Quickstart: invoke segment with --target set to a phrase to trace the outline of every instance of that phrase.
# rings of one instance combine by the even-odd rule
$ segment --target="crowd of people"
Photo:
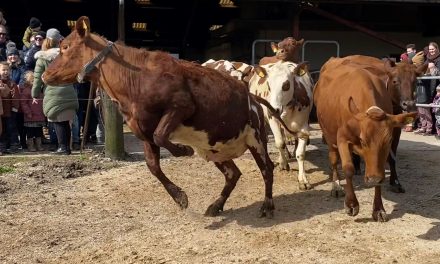
[[[48,65],[59,53],[59,46],[63,38],[59,30],[55,28],[48,28],[45,32],[40,20],[35,17],[30,18],[29,23],[23,34],[22,43],[18,44],[9,39],[7,21],[0,12],[0,114],[1,118],[0,129],[0,155],[22,151],[34,152],[47,150],[59,155],[69,155],[73,149],[78,150],[82,140],[93,143],[102,144],[104,137],[104,131],[101,116],[96,106],[91,112],[88,132],[84,130],[84,120],[90,87],[90,83],[78,83],[61,86],[46,85],[41,78]],[[88,134],[87,138],[81,138],[83,134]]]
[[[431,79],[421,79],[417,80],[417,84],[415,89],[418,118],[413,124],[411,124],[404,129],[407,132],[413,132],[416,134],[426,136],[433,136],[438,140],[440,140],[440,53],[438,44],[435,42],[431,42],[421,51],[417,52],[415,44],[408,44],[406,47],[406,52],[400,56],[401,61],[405,60],[416,65],[427,64],[427,70],[424,76],[431,76]],[[439,75],[439,79],[435,78]]]

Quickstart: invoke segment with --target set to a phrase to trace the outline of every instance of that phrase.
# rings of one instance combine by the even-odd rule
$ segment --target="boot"
[[[29,138],[28,140],[27,138],[26,144],[27,142],[27,147],[28,151],[32,152],[36,152],[37,151],[34,145],[34,140],[33,138]]]
[[[38,152],[39,151],[44,151],[44,149],[42,145],[42,139],[41,137],[37,137],[36,139],[35,137],[35,146]]]
[[[60,147],[54,152],[51,153],[58,155],[70,155],[71,153],[70,148],[66,147],[68,146],[64,144],[60,144]]]

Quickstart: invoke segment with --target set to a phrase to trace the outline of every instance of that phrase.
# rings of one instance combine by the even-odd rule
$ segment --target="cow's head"
[[[289,37],[283,40],[277,44],[276,44],[272,42],[271,45],[272,51],[276,54],[276,58],[283,61],[289,61],[293,62],[295,59],[295,52],[299,46],[300,47],[303,43],[305,39],[297,40],[293,39],[295,38]]]
[[[393,99],[393,105],[401,107],[403,111],[416,111],[416,108],[414,94],[414,90],[416,85],[417,77],[422,76],[426,70],[427,64],[416,66],[405,61],[396,64],[392,61],[387,59],[384,62],[385,69],[388,75],[387,88],[390,94]]]
[[[295,90],[299,85],[310,86],[311,84],[304,83],[303,76],[306,72],[306,63],[297,64],[290,62],[279,61],[279,62],[265,66],[258,66],[254,69],[260,77],[264,77],[267,83],[270,93],[269,102],[282,116],[284,111],[292,102]]]
[[[105,41],[98,36],[90,33],[90,22],[88,17],[82,16],[76,22],[75,26],[72,31],[60,44],[60,53],[49,66],[43,74],[43,79],[47,84],[58,85],[76,82],[77,75],[88,62],[100,51],[106,47]]]
[[[413,120],[418,112],[407,113],[395,115],[387,114],[380,108],[376,106],[370,107],[367,111],[363,112],[359,111],[352,98],[350,98],[349,103],[350,110],[354,117],[347,124],[345,128],[338,136],[342,136],[349,138],[353,151],[359,154],[365,160],[365,182],[369,185],[376,185],[382,183],[385,177],[385,165],[391,146],[393,129],[396,127],[402,127]]]

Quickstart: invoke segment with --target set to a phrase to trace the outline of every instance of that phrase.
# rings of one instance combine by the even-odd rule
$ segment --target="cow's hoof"
[[[388,217],[385,211],[383,210],[379,210],[377,211],[373,211],[373,212],[372,216],[375,221],[378,222],[386,222],[388,221]]]
[[[289,171],[290,171],[290,167],[288,163],[283,164],[281,163],[276,163],[276,167],[277,167],[279,171],[284,171],[282,170]]]
[[[299,182],[299,189],[302,190],[309,190],[313,189],[313,186],[309,183]]]
[[[260,218],[264,217],[270,219],[272,219],[274,215],[274,208],[273,199],[270,199],[266,198],[261,208],[260,207],[260,212],[259,216]]]
[[[345,203],[345,209],[346,213],[350,216],[356,216],[359,212],[359,205],[349,206],[348,207]]]
[[[391,184],[389,188],[391,192],[398,193],[405,193],[405,189],[403,188],[401,184]]]
[[[188,206],[188,198],[185,192],[181,190],[180,191],[180,187],[179,189],[173,192],[172,196],[174,200],[179,206],[182,209],[186,209]]]
[[[214,217],[219,215],[223,210],[223,206],[218,205],[216,202],[212,204],[206,210],[204,215],[210,217]]]
[[[331,196],[335,198],[344,197],[345,195],[345,193],[343,189],[341,188],[333,188],[331,191]]]
[[[178,149],[178,151],[175,151],[177,152],[172,154],[177,157],[186,156],[190,156],[194,155],[194,150],[189,146],[178,144],[177,143]]]

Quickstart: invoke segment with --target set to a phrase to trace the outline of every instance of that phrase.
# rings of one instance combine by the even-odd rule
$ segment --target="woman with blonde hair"
[[[59,53],[59,46],[60,42],[63,38],[58,30],[54,28],[52,28],[48,30],[47,29],[46,38],[42,46],[42,50],[36,53],[35,56],[37,59],[34,75],[34,80],[32,90],[32,97],[36,99],[43,93],[44,94],[43,103],[43,111],[49,122],[52,122],[56,133],[58,144],[58,148],[53,154],[66,155],[70,155],[71,151],[70,147],[71,131],[70,122],[72,122],[78,108],[78,100],[77,95],[72,84],[60,86],[45,85],[41,78],[42,75],[47,68],[50,62],[52,62]],[[35,99],[33,103],[39,103]]]

